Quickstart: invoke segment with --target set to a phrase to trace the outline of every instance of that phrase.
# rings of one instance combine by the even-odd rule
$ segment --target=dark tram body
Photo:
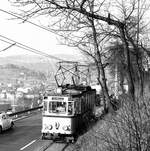
[[[49,95],[44,99],[43,104],[42,125],[42,131],[41,129],[43,139],[47,138],[51,139],[55,139],[57,137],[61,137],[65,138],[67,142],[74,141],[74,137],[79,133],[79,131],[83,129],[87,121],[88,120],[94,116],[95,110],[96,91],[95,89],[91,89],[91,88],[92,87],[80,85],[82,86],[66,85],[68,86],[58,88],[57,93]]]

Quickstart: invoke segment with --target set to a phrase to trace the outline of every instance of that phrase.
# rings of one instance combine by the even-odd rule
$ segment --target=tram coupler
[[[66,137],[66,142],[69,143],[74,143],[75,142],[75,138],[72,136],[68,136],[70,137]]]

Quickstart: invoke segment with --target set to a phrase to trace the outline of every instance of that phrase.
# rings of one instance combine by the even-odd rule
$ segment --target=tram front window
[[[66,102],[50,102],[49,105],[49,112],[52,113],[56,113],[65,114],[66,112]]]

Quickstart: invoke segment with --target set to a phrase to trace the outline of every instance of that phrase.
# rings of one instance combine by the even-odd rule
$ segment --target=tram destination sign
[[[52,97],[52,100],[64,100],[64,97]]]

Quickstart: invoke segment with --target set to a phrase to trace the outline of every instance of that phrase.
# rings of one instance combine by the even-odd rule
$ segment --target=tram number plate
[[[52,100],[64,100],[64,98],[62,97],[52,97]]]

